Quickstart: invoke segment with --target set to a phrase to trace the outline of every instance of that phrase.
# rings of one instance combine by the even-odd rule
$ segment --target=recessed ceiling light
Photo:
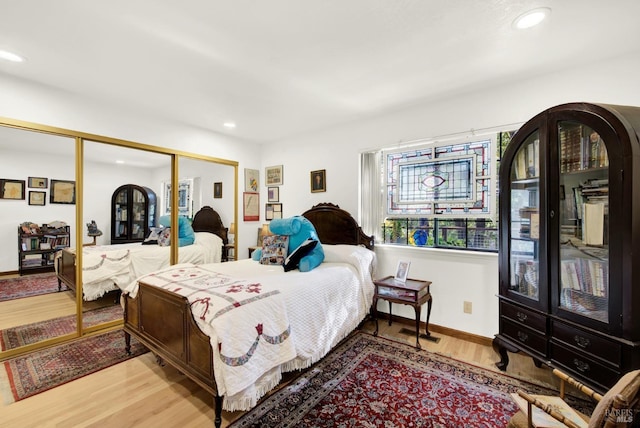
[[[123,160],[116,160],[115,163],[118,164],[123,164],[126,162]]]
[[[232,129],[236,127],[236,124],[233,122],[225,122],[223,125],[224,127]]]
[[[4,59],[13,62],[23,62],[24,58],[14,53],[8,51],[0,50],[0,59]]]
[[[530,28],[541,23],[551,12],[551,8],[538,8],[527,12],[521,15],[514,20],[513,24],[514,28],[519,29],[525,29]]]

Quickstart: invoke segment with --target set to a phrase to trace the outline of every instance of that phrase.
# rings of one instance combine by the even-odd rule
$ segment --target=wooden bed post
[[[222,419],[222,398],[220,395],[216,394],[214,397],[214,403],[215,415],[214,424],[216,428],[220,428],[221,427]]]

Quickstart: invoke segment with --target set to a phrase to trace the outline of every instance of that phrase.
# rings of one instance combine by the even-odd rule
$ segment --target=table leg
[[[390,327],[392,324],[392,303],[393,302],[389,301],[389,318],[388,323]]]
[[[426,334],[429,338],[430,334],[429,329],[429,323],[430,315],[432,307],[432,297],[430,296],[428,301],[427,304],[428,304],[427,309],[427,315],[425,328]]]
[[[376,336],[377,336],[378,332],[378,325],[377,306],[378,298],[374,298],[373,300],[372,309],[372,316],[374,317],[375,323],[375,329],[373,335]]]
[[[420,322],[421,306],[419,305],[415,305],[414,307],[415,311],[416,319],[415,317],[416,323],[416,347],[421,350],[421,346],[419,342],[419,326]]]

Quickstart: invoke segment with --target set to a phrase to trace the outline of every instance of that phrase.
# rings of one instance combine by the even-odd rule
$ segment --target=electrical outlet
[[[471,314],[472,312],[472,302],[466,301],[464,301],[463,304],[463,312],[467,314]]]

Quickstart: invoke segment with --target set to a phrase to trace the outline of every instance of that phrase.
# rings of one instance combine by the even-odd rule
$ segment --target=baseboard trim
[[[434,324],[430,322],[429,325],[429,333],[440,333],[463,340],[487,346],[492,346],[492,338],[489,338],[458,330]],[[396,315],[393,315],[392,322],[397,322],[404,325],[408,325],[415,329],[415,320]],[[378,311],[377,316],[381,319],[388,320],[390,314]],[[423,332],[425,327],[425,322],[420,322],[420,328]]]

